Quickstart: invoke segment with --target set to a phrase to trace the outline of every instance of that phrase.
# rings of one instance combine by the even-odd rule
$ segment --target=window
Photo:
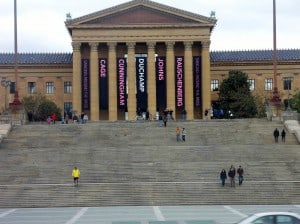
[[[253,79],[248,79],[247,81],[249,85],[249,89],[250,91],[254,91],[255,89],[255,80]]]
[[[15,92],[15,82],[11,82],[10,87],[10,94],[14,94]]]
[[[54,92],[54,82],[46,82],[46,93],[49,94],[53,94]]]
[[[219,91],[219,80],[211,80],[211,91]]]
[[[34,82],[28,82],[28,93],[31,94],[36,93],[36,83]]]
[[[267,78],[269,79],[265,79],[265,90],[269,91],[272,90],[273,90],[273,79],[271,78]]]
[[[284,90],[291,90],[291,87],[292,79],[288,77],[284,77],[286,78],[283,78],[283,82]]]
[[[64,93],[68,94],[71,93],[72,93],[72,82],[64,82]]]

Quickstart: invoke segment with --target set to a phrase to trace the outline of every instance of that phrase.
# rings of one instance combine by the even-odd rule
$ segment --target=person
[[[56,114],[57,113],[52,113],[51,118],[54,125],[56,120],[57,119]]]
[[[208,109],[205,109],[205,114],[204,112],[205,116],[206,121],[208,118]]]
[[[285,142],[285,138],[286,134],[285,130],[283,129],[281,133],[282,141],[283,142]]]
[[[220,178],[223,188],[225,185],[225,180],[227,179],[227,175],[225,169],[221,169],[223,170],[220,172]]]
[[[179,127],[177,127],[175,133],[176,131],[176,141],[178,142],[180,138],[180,131]]]
[[[273,133],[274,139],[275,139],[275,143],[279,142],[278,141],[279,133],[279,131],[276,127]]]
[[[239,185],[243,185],[242,184],[244,178],[243,177],[244,171],[242,167],[241,168],[241,164],[237,170],[237,172],[239,176],[238,175],[239,181]]]
[[[88,116],[85,112],[83,118],[83,123],[87,123],[88,119]]]
[[[228,175],[230,178],[231,187],[235,187],[235,177],[236,171],[234,166],[232,164],[228,172]]]
[[[182,128],[182,132],[181,133],[182,137],[182,141],[184,141],[184,143],[186,139],[186,135],[187,133],[185,128]]]
[[[74,182],[74,186],[78,186],[78,182],[80,175],[80,170],[75,166],[73,170],[72,171],[72,175]]]
[[[184,120],[186,120],[187,112],[185,109],[183,109],[182,114],[182,120],[186,121]]]
[[[167,116],[164,116],[163,120],[164,124],[164,128],[165,127],[167,126],[167,122],[168,120]]]
[[[163,125],[163,118],[161,114],[159,114],[159,119],[158,117],[159,122],[159,126],[162,127]]]

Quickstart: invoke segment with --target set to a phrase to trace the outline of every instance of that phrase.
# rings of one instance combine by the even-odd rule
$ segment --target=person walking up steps
[[[75,166],[72,172],[72,176],[74,181],[74,186],[77,187],[78,186],[78,182],[80,175],[80,170]]]
[[[273,133],[274,139],[276,144],[277,142],[278,144],[279,130],[276,128]]]
[[[225,185],[225,180],[227,179],[227,175],[225,169],[221,169],[223,170],[220,172],[220,178],[223,188]]]
[[[242,167],[241,168],[241,164],[237,170],[237,172],[239,176],[238,177],[239,181],[239,185],[242,185],[243,179],[243,175],[244,171]]]
[[[228,175],[230,178],[231,187],[235,187],[235,177],[236,171],[233,165],[232,164],[228,172]]]

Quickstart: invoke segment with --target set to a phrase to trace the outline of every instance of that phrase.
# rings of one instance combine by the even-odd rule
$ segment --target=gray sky
[[[188,11],[205,16],[210,16],[210,11],[215,11],[218,22],[212,34],[211,50],[240,50],[273,49],[273,0],[153,0],[153,1]],[[50,53],[59,52],[71,52],[71,38],[68,33],[64,23],[67,13],[71,13],[72,18],[75,18],[126,2],[129,0],[18,0],[18,48],[19,52],[46,52]],[[277,47],[280,49],[300,49],[300,18],[299,14],[300,4],[300,0],[276,0],[277,13]],[[0,52],[14,52],[14,0],[0,0]]]

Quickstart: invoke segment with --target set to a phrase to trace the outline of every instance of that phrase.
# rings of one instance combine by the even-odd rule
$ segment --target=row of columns
[[[108,47],[108,60],[109,64],[108,69],[109,106],[108,108],[109,120],[113,121],[118,119],[117,88],[117,79],[116,62],[117,54],[116,50],[117,42],[107,43]],[[98,70],[98,43],[90,43],[90,106],[90,120],[99,120],[99,93]],[[194,119],[193,79],[193,59],[192,50],[193,42],[184,42],[185,49],[184,54],[184,69],[185,79],[184,83],[185,97],[185,109],[187,112],[187,119],[190,120]],[[136,116],[136,85],[135,62],[135,42],[127,44],[127,56],[128,64],[127,68],[128,86],[128,99],[127,103],[129,120],[135,120]],[[81,94],[81,43],[72,42],[73,50],[73,109],[81,112],[82,105]],[[175,55],[174,48],[175,42],[166,42],[166,49],[167,77],[167,107],[176,110],[175,97]],[[148,81],[148,107],[149,113],[154,115],[156,112],[156,85],[155,62],[155,42],[147,42],[148,50]],[[202,81],[202,111],[210,107],[211,102],[210,95],[210,56],[209,51],[210,41],[202,42]]]

